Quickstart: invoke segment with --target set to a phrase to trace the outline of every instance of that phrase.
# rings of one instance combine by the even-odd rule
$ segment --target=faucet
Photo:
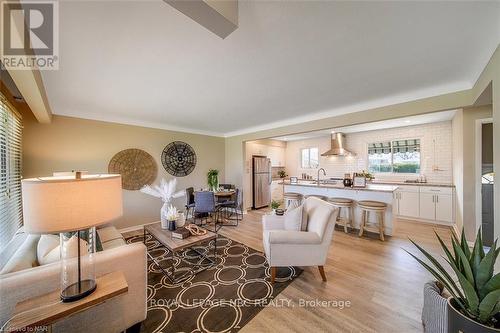
[[[319,187],[320,183],[320,171],[323,171],[323,175],[326,176],[326,172],[324,168],[320,168],[319,170],[318,168],[317,179],[317,184]]]

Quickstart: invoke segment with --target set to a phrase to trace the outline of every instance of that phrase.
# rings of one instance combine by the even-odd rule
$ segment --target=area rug
[[[297,267],[278,268],[275,285],[270,284],[270,270],[264,254],[243,244],[219,235],[217,239],[217,254],[214,266],[196,274],[189,274],[183,282],[172,284],[153,261],[148,260],[148,273],[147,300],[148,304],[147,317],[142,325],[141,332],[237,332],[266,306],[298,276],[303,272]],[[173,261],[177,272],[189,272],[192,263],[197,261],[195,252],[189,249],[178,255],[175,261],[171,259],[171,254],[165,247],[149,251],[163,268],[171,267]],[[194,248],[213,259],[214,240],[208,243]],[[156,247],[160,244],[148,234],[145,241],[149,249]],[[134,236],[126,239],[128,243],[143,241],[143,236]]]

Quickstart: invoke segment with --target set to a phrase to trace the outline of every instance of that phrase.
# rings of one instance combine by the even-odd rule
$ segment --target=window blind
[[[12,237],[16,231],[22,224],[22,209],[21,188],[22,166],[22,118],[0,92],[0,252]]]

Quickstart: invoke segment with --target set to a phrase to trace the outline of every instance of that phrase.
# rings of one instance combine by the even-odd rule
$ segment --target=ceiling
[[[445,111],[407,117],[368,123],[322,130],[271,138],[273,139],[283,141],[292,141],[305,140],[319,137],[330,136],[332,132],[353,133],[401,127],[418,125],[446,121],[450,121],[454,116],[457,110],[448,110],[450,111]]]
[[[345,2],[323,1],[239,1],[239,28],[225,39],[221,39],[164,2],[158,1],[60,1],[60,70],[42,73],[52,111],[56,114],[214,135],[228,136],[397,103],[470,88],[500,42],[500,2]]]

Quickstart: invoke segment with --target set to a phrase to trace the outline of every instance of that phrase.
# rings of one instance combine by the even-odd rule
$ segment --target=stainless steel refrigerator
[[[272,178],[271,167],[271,163],[270,159],[264,156],[253,156],[253,169],[253,208],[256,209],[265,207],[269,206],[271,199],[271,188]]]

